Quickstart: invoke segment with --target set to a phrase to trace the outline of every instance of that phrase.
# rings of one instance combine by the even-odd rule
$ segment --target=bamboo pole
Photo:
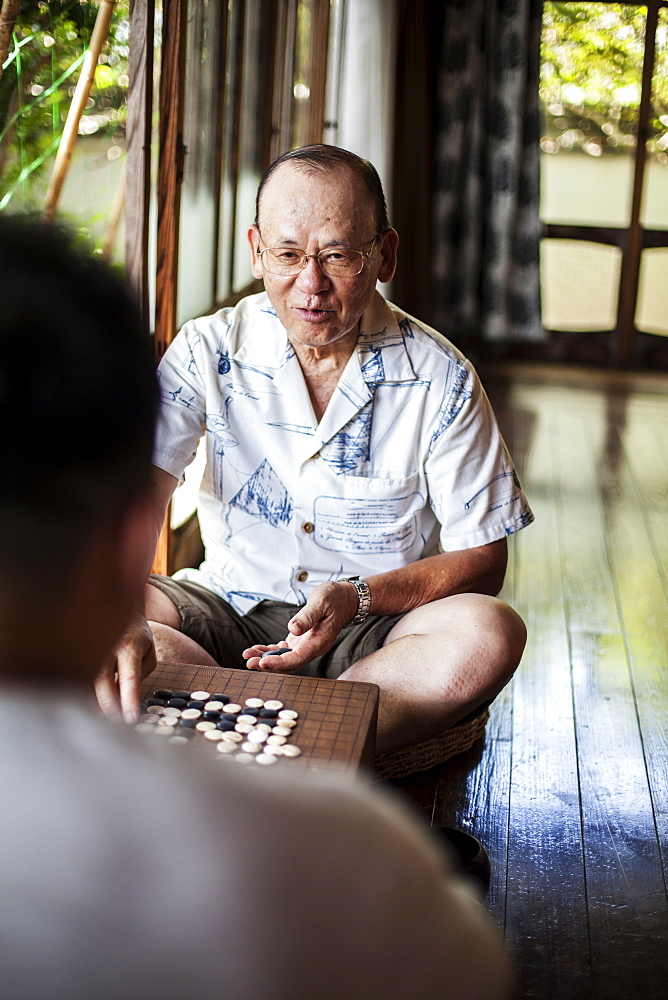
[[[2,76],[4,63],[8,53],[11,41],[13,29],[18,17],[20,5],[20,0],[4,0],[0,4],[0,77]]]
[[[126,196],[126,171],[124,167],[122,173],[110,212],[101,255],[102,259],[109,260],[111,257],[116,236],[124,211]]]
[[[55,215],[62,188],[69,168],[81,117],[90,93],[99,56],[107,36],[116,0],[101,0],[89,46],[82,67],[81,73],[72,100],[56,157],[47,194],[44,215],[45,220],[52,221]]]

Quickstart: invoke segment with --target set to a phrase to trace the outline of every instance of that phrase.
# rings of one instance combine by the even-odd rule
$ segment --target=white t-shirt
[[[316,584],[346,576],[375,574],[401,567],[439,550],[460,550],[492,542],[530,523],[532,517],[483,388],[470,365],[449,341],[388,303],[377,293],[362,318],[360,337],[322,419],[317,423],[298,359],[265,293],[245,298],[235,307],[186,323],[162,359],[159,370],[162,403],[154,459],[156,465],[180,479],[204,431],[206,438],[206,464],[197,510],[207,557],[200,568],[176,574],[209,588],[244,613],[264,598],[303,604]]]
[[[191,997],[255,1000],[265,996],[281,1000],[481,1000],[507,997],[512,978],[495,929],[481,906],[451,872],[442,848],[389,798],[343,775],[311,777],[288,763],[265,772],[189,748],[182,750],[103,721],[74,691],[47,692],[13,688],[0,697],[0,771],[3,802],[0,817],[0,996],[5,1000],[178,1000]]]

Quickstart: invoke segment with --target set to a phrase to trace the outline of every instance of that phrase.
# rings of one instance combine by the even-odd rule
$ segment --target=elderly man
[[[191,752],[102,719],[92,697],[92,679],[134,612],[146,582],[139,541],[155,513],[148,488],[157,391],[150,347],[120,281],[97,260],[79,254],[70,238],[51,228],[0,216],[0,413],[5,455],[0,471],[0,750],[3,798],[0,813],[0,995],[3,1000],[154,1000],[198,995],[240,1000],[269,996],[338,1000],[349,997],[506,1000],[512,989],[512,974],[495,928],[464,881],[455,877],[442,843],[382,794],[342,774],[314,775],[279,764],[270,771],[240,767],[217,753]],[[38,454],[24,446],[27,440],[39,442]]]
[[[206,557],[202,567],[168,578],[152,576],[146,590],[146,613],[127,634],[97,688],[101,705],[111,713],[119,706],[113,671],[117,668],[121,707],[131,719],[136,711],[138,678],[153,666],[156,648],[161,659],[242,666],[258,670],[303,671],[380,685],[377,751],[385,752],[432,738],[496,695],[517,668],[525,640],[524,624],[513,610],[495,597],[502,586],[507,558],[506,537],[533,519],[478,377],[456,348],[434,331],[383,300],[375,285],[392,279],[399,238],[388,223],[382,186],[372,165],[341,148],[316,145],[283,155],[268,168],[258,190],[256,219],[248,233],[254,277],[264,279],[265,293],[242,300],[238,306],[185,324],[159,366],[162,407],[155,454],[153,533],[146,551],[147,570],[169,499],[204,430],[208,456],[198,506]]]

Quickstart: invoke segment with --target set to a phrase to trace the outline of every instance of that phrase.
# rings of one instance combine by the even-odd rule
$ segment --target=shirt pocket
[[[408,477],[395,478],[346,476],[337,477],[337,495],[322,494],[316,497],[314,505],[315,543],[323,549],[334,552],[362,555],[388,555],[408,552],[418,541],[418,516],[426,504],[426,490],[418,472]]]

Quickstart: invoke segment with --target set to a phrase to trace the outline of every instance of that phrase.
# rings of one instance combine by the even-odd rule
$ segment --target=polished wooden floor
[[[436,824],[459,826],[477,834],[487,846],[494,866],[488,905],[517,961],[522,997],[549,1000],[663,1000],[668,998],[668,556],[668,376],[634,375],[514,365],[481,372],[536,517],[536,523],[511,539],[511,560],[503,596],[523,615],[528,627],[528,646],[515,678],[494,704],[484,746],[423,774],[392,783]]]

